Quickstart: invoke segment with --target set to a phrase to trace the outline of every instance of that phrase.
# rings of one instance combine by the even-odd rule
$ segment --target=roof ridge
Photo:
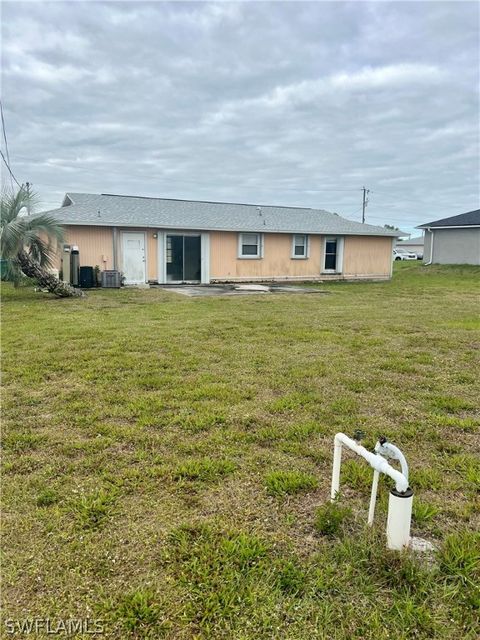
[[[121,194],[76,192],[72,190],[67,194],[66,201],[71,200],[73,205],[53,210],[65,223],[95,225],[107,223],[122,226],[153,226],[169,228],[183,228],[230,231],[246,231],[281,233],[309,233],[396,236],[397,232],[387,230],[379,225],[361,223],[338,214],[321,209],[280,205],[260,205],[202,200],[188,200],[176,198],[156,198],[145,196],[122,196]],[[146,206],[147,201],[156,206]],[[100,209],[102,216],[97,216]]]
[[[151,197],[145,196],[129,195],[119,194],[102,193],[100,194],[81,194],[84,195],[96,195],[113,197],[142,199],[155,200],[165,200],[179,202],[187,202],[211,204],[223,204],[243,206],[261,207],[292,209],[297,209],[311,211],[324,211],[327,213],[332,213],[322,209],[317,209],[310,207],[302,207],[295,205],[279,205],[237,202],[202,200],[194,200],[182,198]]]
[[[426,228],[430,227],[435,228],[444,225],[444,226],[453,227],[455,226],[454,222],[459,220],[463,221],[457,226],[478,226],[480,219],[480,209],[474,209],[466,212],[442,218],[419,225],[415,228]],[[472,221],[465,222],[465,220],[469,220],[473,218],[479,218],[478,221],[474,219],[473,223]]]

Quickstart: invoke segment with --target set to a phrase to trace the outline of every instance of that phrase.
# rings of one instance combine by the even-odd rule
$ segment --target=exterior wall
[[[404,249],[418,254],[419,253],[423,255],[424,249],[424,244],[412,244],[407,241],[403,242],[397,242],[395,246],[395,248],[400,249]]]
[[[311,279],[372,278],[384,279],[391,277],[393,237],[345,236],[343,244],[343,268],[340,274],[323,273],[324,249],[324,236],[309,235],[310,248],[309,259],[291,259],[292,234],[264,234],[264,257],[260,259],[241,259],[237,258],[238,246],[238,232],[211,232],[210,279],[215,280],[233,280],[289,279],[306,280]]]
[[[323,250],[323,242],[321,236],[309,236],[310,245],[309,258],[305,259],[291,259],[292,235],[264,233],[264,257],[260,259],[241,259],[237,258],[238,250],[238,232],[210,232],[210,279],[215,280],[233,280],[266,279],[276,278],[281,279],[300,279],[319,278],[321,261]]]
[[[343,273],[344,277],[389,278],[391,275],[392,263],[393,237],[359,236],[346,236],[344,243]]]
[[[99,266],[101,270],[109,269],[113,269],[113,235],[111,227],[70,226],[65,227],[65,244],[78,245],[79,249],[81,266]]]
[[[341,273],[322,273],[323,268],[325,243],[323,235],[309,235],[309,257],[305,259],[292,259],[292,234],[264,234],[263,259],[241,259],[237,258],[238,248],[238,232],[217,232],[208,233],[210,240],[210,270],[209,277],[211,281],[286,280],[362,279],[360,278],[385,279],[391,277],[392,255],[392,237],[348,236],[343,238],[343,267]],[[117,268],[122,271],[122,232],[145,233],[146,261],[146,280],[157,281],[159,277],[158,244],[163,233],[156,229],[127,228],[117,227],[117,265],[114,265],[113,228],[96,226],[66,226],[65,243],[79,246],[80,258],[80,265],[99,266],[101,270]],[[62,268],[59,259],[58,268]]]
[[[65,243],[79,246],[80,266],[99,266],[101,271],[114,268],[113,228],[97,226],[65,226]],[[121,235],[123,231],[139,232],[145,234],[146,259],[147,263],[147,279],[156,280],[158,276],[157,253],[157,239],[153,237],[155,229],[140,229],[118,227],[117,232],[117,257],[118,263],[115,267],[122,271],[122,246]],[[60,255],[57,268],[61,268]]]
[[[435,229],[432,231],[433,235],[433,263],[444,264],[465,264],[480,265],[480,228],[463,229]],[[430,250],[425,256],[426,261],[430,261]]]
[[[157,281],[158,277],[158,239],[154,238],[154,234],[157,234],[157,230],[153,229],[146,229],[146,239],[147,237],[146,245],[147,267],[147,280]]]

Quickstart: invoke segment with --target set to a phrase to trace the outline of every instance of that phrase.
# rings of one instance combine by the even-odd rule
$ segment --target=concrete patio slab
[[[234,296],[257,295],[268,295],[277,293],[286,294],[327,294],[327,291],[322,290],[311,287],[305,287],[289,285],[251,285],[222,284],[218,285],[150,285],[157,288],[189,297]]]

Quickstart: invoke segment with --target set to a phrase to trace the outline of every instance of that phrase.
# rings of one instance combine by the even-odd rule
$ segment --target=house
[[[391,277],[393,242],[398,233],[381,227],[354,222],[327,211],[307,208],[197,201],[102,194],[67,193],[60,209],[47,212],[64,225],[68,245],[78,247],[80,265],[119,270],[124,274],[126,284],[199,282],[204,283],[248,281],[350,279],[368,279],[383,280]]]
[[[480,208],[469,212],[438,220],[418,226],[417,228],[425,230],[424,261],[428,264],[434,263],[443,264],[467,264],[480,265]]]
[[[396,249],[403,249],[407,251],[415,253],[418,257],[418,258],[422,259],[424,254],[424,236],[417,236],[419,237],[410,238],[403,240],[398,240],[396,243]]]

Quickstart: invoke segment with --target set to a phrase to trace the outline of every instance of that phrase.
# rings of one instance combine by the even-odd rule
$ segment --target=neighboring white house
[[[404,240],[398,239],[396,243],[396,248],[403,249],[407,251],[415,253],[419,259],[422,259],[424,254],[424,235],[418,237],[412,238],[408,238]]]
[[[465,264],[480,265],[480,209],[424,224],[417,227],[425,230],[424,259],[426,264],[436,263],[441,264]]]

